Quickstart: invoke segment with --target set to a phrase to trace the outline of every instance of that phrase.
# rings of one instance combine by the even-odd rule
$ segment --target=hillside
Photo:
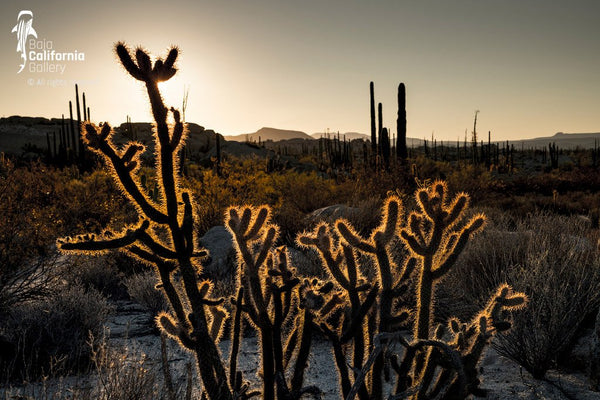
[[[597,145],[600,145],[600,132],[596,133],[567,133],[559,132],[552,136],[529,139],[511,141],[509,142],[517,147],[522,146],[526,148],[542,148],[546,147],[551,143],[555,143],[559,148],[568,149],[575,149],[576,147],[583,148],[593,148]]]
[[[47,148],[46,133],[50,135],[51,141],[54,134],[58,134],[61,124],[61,119],[52,118],[11,116],[6,118],[0,118],[0,152],[16,154],[22,154],[25,144],[31,144],[41,151]],[[561,149],[592,148],[600,144],[600,132],[592,133],[565,133],[559,132],[552,136],[508,141],[517,148],[547,148],[549,143],[555,143]],[[309,135],[301,131],[289,130],[264,127],[255,132],[247,134],[223,136],[225,140],[233,142],[248,142],[269,141],[278,142],[283,141],[293,144],[301,145],[306,140],[314,140],[327,135],[319,132]],[[194,123],[188,123],[188,148],[192,153],[207,152],[214,144],[214,132]],[[132,123],[135,133],[135,139],[151,145],[152,124],[141,123]],[[357,139],[370,140],[369,135],[356,132],[347,132],[339,134],[341,139],[353,140]],[[116,142],[127,140],[122,136],[127,136],[127,123],[115,127],[115,138]],[[423,139],[409,137],[407,141],[408,148],[423,146]],[[238,149],[234,146],[229,149],[232,153],[244,153],[247,149]],[[337,134],[329,133],[331,138],[337,137]],[[444,144],[451,143],[444,140]],[[68,128],[69,123],[67,119],[66,123]]]
[[[258,142],[260,137],[260,141],[269,141],[267,140],[275,141],[295,139],[302,139],[313,140],[314,138],[307,134],[301,131],[279,129],[267,127],[264,127],[253,133],[224,136],[225,140],[237,141],[241,142],[250,141]]]

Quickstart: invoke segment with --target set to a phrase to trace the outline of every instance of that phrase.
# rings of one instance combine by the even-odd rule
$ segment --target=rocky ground
[[[536,380],[517,364],[499,355],[490,347],[480,365],[483,380],[482,387],[488,391],[487,400],[587,400],[600,399],[600,393],[588,390],[588,384],[584,373],[567,373],[556,371],[550,371],[546,380]],[[109,346],[120,354],[134,358],[141,354],[145,355],[145,368],[161,371],[160,338],[153,326],[152,316],[139,305],[130,301],[121,301],[116,304],[116,311],[107,323],[108,341]],[[322,400],[334,400],[340,399],[337,388],[337,376],[329,344],[323,340],[315,340],[309,366],[306,374],[306,383],[318,386],[323,392]],[[65,392],[71,385],[78,388],[88,388],[99,380],[89,376],[84,377],[78,376],[43,383],[24,388],[0,389],[0,399],[52,399],[41,387],[56,387]],[[168,355],[171,372],[175,385],[184,388],[186,383],[186,365],[194,360],[192,354],[180,349],[177,344],[168,340]],[[257,379],[256,372],[260,362],[257,339],[253,337],[244,339],[239,356],[239,368],[247,379]],[[223,355],[228,356],[229,341],[225,340],[220,345]],[[162,371],[156,375],[162,379]],[[27,395],[19,398],[20,393]],[[39,397],[35,394],[46,393]]]
[[[487,400],[511,400],[515,399],[530,400],[585,400],[600,399],[600,393],[588,390],[587,379],[583,373],[566,373],[558,371],[550,371],[546,380],[536,380],[516,363],[499,355],[490,347],[481,364],[483,382],[482,387],[488,390]],[[160,339],[149,323],[151,316],[134,303],[124,302],[119,304],[119,313],[112,317],[108,325],[111,331],[111,342],[115,345],[133,346],[147,354],[150,359],[160,363]],[[339,399],[336,370],[327,341],[317,340],[314,345],[306,378],[308,384],[315,385],[322,389],[324,400]],[[239,358],[240,368],[248,379],[254,377],[259,363],[259,354],[256,338],[245,338]],[[173,366],[174,376],[178,374],[183,378],[186,363],[192,359],[191,354],[182,351],[173,343],[169,348],[170,362]],[[228,354],[229,341],[222,341],[221,348],[225,356]]]

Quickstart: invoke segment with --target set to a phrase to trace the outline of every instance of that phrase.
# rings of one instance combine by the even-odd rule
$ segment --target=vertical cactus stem
[[[390,242],[393,238],[397,231],[400,213],[401,211],[401,202],[399,198],[395,196],[390,196],[386,201],[384,206],[385,211],[384,213],[382,226],[383,226],[382,234],[382,239],[386,244]]]
[[[238,225],[236,229],[238,236],[239,234],[242,239],[248,228],[252,218],[252,209],[249,207],[245,207],[242,212],[242,216],[239,220]]]
[[[418,205],[429,219],[434,220],[435,218],[435,213],[430,200],[429,194],[427,189],[420,189],[417,193],[416,198]]]
[[[184,130],[184,126],[180,119],[180,114],[178,110],[175,110],[172,106],[171,110],[173,114],[175,122],[173,129],[173,133],[171,137],[170,146],[172,151],[175,152],[180,144],[182,140]]]
[[[350,290],[350,288],[355,288],[357,284],[358,276],[359,276],[357,267],[356,256],[352,248],[349,246],[342,245],[343,252],[345,257],[346,265],[346,271],[347,279],[340,280],[336,279],[343,288]],[[341,278],[345,278],[342,274]]]
[[[291,383],[291,388],[293,393],[300,393],[304,378],[304,372],[307,366],[310,354],[310,350],[312,343],[312,327],[313,323],[312,319],[312,315],[309,309],[305,308],[301,313],[302,317],[301,320],[295,320],[298,324],[298,334],[300,337],[300,342],[297,356]]]
[[[223,333],[223,329],[225,321],[229,315],[226,310],[220,307],[212,307],[211,313],[212,315],[212,319],[211,324],[209,330],[211,337],[215,342],[215,343],[219,343]]]
[[[263,226],[268,222],[270,215],[270,208],[267,206],[260,207],[256,216],[252,222],[252,225],[248,231],[244,233],[244,238],[247,240],[253,240],[258,234]]]
[[[243,294],[244,290],[243,286],[239,286],[235,303],[235,312],[232,326],[231,341],[231,348],[229,362],[229,372],[230,386],[235,391],[242,383],[237,381],[237,360],[239,353],[240,340],[242,332],[242,315],[243,309],[242,305],[243,301]]]
[[[264,241],[260,251],[255,261],[257,268],[262,265],[266,258],[269,253],[269,249],[273,246],[278,234],[278,230],[275,226],[271,226],[265,234]]]
[[[184,213],[182,225],[182,230],[185,237],[186,245],[186,252],[189,257],[193,255],[195,250],[194,235],[194,223],[193,208],[191,202],[190,197],[188,192],[182,192],[182,198],[184,205]]]

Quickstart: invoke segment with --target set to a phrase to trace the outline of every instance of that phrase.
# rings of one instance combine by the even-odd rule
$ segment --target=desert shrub
[[[0,314],[15,304],[30,300],[38,299],[49,293],[63,269],[59,265],[54,245],[55,238],[73,229],[81,229],[100,230],[109,225],[120,227],[127,220],[133,208],[125,204],[106,173],[97,171],[90,174],[81,175],[74,169],[59,170],[35,163],[18,168],[9,163],[5,163],[0,174],[0,212],[3,216],[0,220]],[[114,206],[116,210],[109,210]]]
[[[87,290],[80,286],[71,286],[58,290],[46,298],[17,305],[12,310],[9,318],[1,329],[1,333],[12,350],[12,358],[6,356],[1,362],[12,370],[12,378],[33,379],[49,372],[50,367],[67,372],[86,366],[90,355],[89,348],[86,343],[90,332],[98,337],[102,331],[104,322],[111,311],[111,307],[100,293],[92,289]]]
[[[169,305],[162,292],[155,288],[158,283],[156,275],[153,271],[147,271],[142,273],[132,275],[124,280],[124,284],[130,296],[136,301],[150,311],[153,315],[157,315],[159,312],[169,310]]]
[[[96,257],[83,255],[70,256],[66,267],[68,272],[66,278],[73,283],[77,282],[87,289],[94,289],[106,296],[112,298],[117,299],[126,297],[125,289],[122,283],[122,275],[119,271],[117,265],[117,261],[114,254],[109,254]]]
[[[587,315],[600,305],[600,264],[598,254],[584,222],[575,217],[571,218],[539,214],[518,223],[515,231],[503,230],[501,224],[476,238],[460,259],[458,267],[447,285],[465,297],[461,303],[482,302],[498,282],[507,282],[528,295],[528,308],[514,316],[515,327],[508,333],[499,335],[494,345],[500,353],[516,361],[538,378],[543,377],[547,370],[555,366],[557,358],[568,349]]]
[[[146,355],[134,349],[125,348],[111,348],[105,340],[101,340],[92,351],[92,359],[97,377],[95,398],[99,400],[139,400],[163,398],[156,369],[151,366]]]

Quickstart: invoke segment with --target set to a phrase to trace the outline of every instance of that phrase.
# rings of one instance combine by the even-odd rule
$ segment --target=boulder
[[[221,279],[231,276],[235,271],[236,253],[233,244],[233,238],[230,232],[223,226],[216,226],[207,231],[205,235],[200,240],[200,246],[209,251],[209,256],[203,262],[204,272],[214,279]]]

